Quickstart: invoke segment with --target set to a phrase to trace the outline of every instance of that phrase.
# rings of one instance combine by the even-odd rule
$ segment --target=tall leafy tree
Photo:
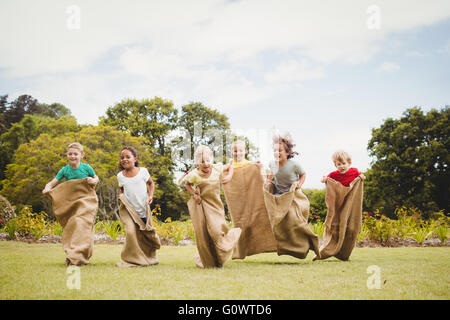
[[[448,166],[450,161],[449,147],[450,115],[449,107],[447,106],[439,110],[433,109],[426,113],[417,107],[407,109],[400,119],[389,118],[378,128],[372,129],[372,137],[368,144],[369,153],[374,158],[371,169],[367,173],[367,179],[365,185],[365,203],[369,210],[382,207],[388,215],[392,215],[397,205],[413,206],[423,210],[427,213],[443,209],[448,212],[450,195],[450,179]]]
[[[158,97],[143,100],[129,99],[123,100],[117,104],[107,109],[105,116],[100,118],[100,124],[112,126],[124,131],[128,132],[133,136],[142,137],[146,137],[153,147],[157,149],[160,155],[169,155],[170,151],[167,147],[167,134],[177,126],[177,111],[174,107],[172,102]]]
[[[23,143],[27,143],[36,138],[42,133],[47,133],[52,136],[64,134],[67,132],[75,132],[80,130],[81,128],[77,123],[75,118],[71,116],[64,116],[58,119],[53,118],[46,116],[26,114],[19,122],[13,123],[11,127],[4,133],[0,137],[0,146],[2,151],[0,155],[0,180],[5,177],[5,171],[7,164],[12,162],[17,148]]]
[[[99,210],[101,218],[111,218],[117,213],[118,207],[117,196],[118,190],[116,174],[118,174],[119,152],[122,147],[129,145],[133,146],[138,150],[140,166],[147,167],[155,182],[154,204],[160,206],[164,217],[179,218],[181,213],[176,206],[180,195],[176,188],[175,193],[165,185],[165,178],[172,182],[173,178],[169,173],[169,168],[171,164],[160,157],[154,157],[156,151],[149,148],[147,140],[142,137],[132,137],[129,133],[123,132],[111,127],[103,126],[87,126],[76,132],[67,132],[61,135],[51,135],[43,132],[38,138],[19,146],[13,163],[7,165],[6,178],[2,182],[3,187],[0,191],[10,202],[16,205],[32,205],[35,211],[44,210],[50,213],[52,209],[47,198],[42,195],[42,190],[47,182],[54,178],[59,169],[67,164],[66,151],[67,145],[75,141],[80,142],[84,147],[86,156],[82,161],[90,164],[94,169],[100,180],[96,190],[99,200]]]
[[[39,103],[38,100],[27,94],[20,96],[12,102],[8,102],[8,95],[0,96],[0,134],[2,134],[8,130],[13,124],[21,121],[26,114],[36,114],[56,118],[67,115],[72,115],[69,109],[60,103],[46,104]]]
[[[227,137],[230,133],[230,124],[227,116],[214,109],[205,106],[199,102],[194,102],[189,104],[182,106],[180,115],[178,121],[178,132],[174,133],[173,145],[176,145],[174,152],[175,156],[177,169],[185,171],[189,170],[193,163],[193,154],[197,146],[201,144],[205,144],[210,146],[216,154],[226,155],[226,145]]]

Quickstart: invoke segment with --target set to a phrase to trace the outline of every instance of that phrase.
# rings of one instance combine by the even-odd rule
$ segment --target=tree
[[[6,168],[6,165],[12,162],[16,150],[21,144],[30,142],[31,140],[35,139],[42,133],[47,133],[52,136],[64,134],[67,132],[75,132],[80,130],[81,128],[77,123],[75,118],[71,116],[64,116],[58,119],[56,119],[46,116],[26,114],[21,121],[15,123],[4,133],[0,137],[0,146],[2,151],[0,155],[0,180],[5,178],[4,172]]]
[[[367,172],[367,179],[365,183],[365,204],[370,211],[378,208],[384,208],[385,214],[392,216],[396,206],[403,206],[416,207],[427,213],[443,209],[448,212],[449,208],[450,191],[449,186],[450,178],[448,168],[450,158],[449,151],[449,125],[450,111],[448,105],[440,110],[433,109],[424,114],[420,108],[416,107],[408,109],[403,113],[403,117],[397,120],[389,118],[378,128],[372,130],[372,137],[368,144],[369,153],[374,159],[372,166]]]
[[[39,103],[38,100],[29,95],[21,95],[15,100],[9,103],[7,102],[8,95],[0,96],[0,135],[7,131],[13,124],[21,121],[26,114],[38,114],[54,118],[58,118],[62,116],[71,114],[70,110],[61,104],[55,103],[48,105]]]
[[[157,97],[154,98],[141,100],[131,99],[123,100],[114,106],[107,109],[106,116],[100,118],[100,125],[107,125],[115,127],[123,131],[129,132],[132,136],[145,137],[153,144],[150,146],[156,148],[160,155],[169,156],[171,151],[167,149],[166,135],[177,126],[177,111],[173,106],[173,102]]]
[[[226,154],[226,147],[224,147],[224,141],[226,141],[226,136],[229,132],[230,125],[227,116],[214,109],[205,106],[199,102],[195,102],[182,106],[181,114],[178,120],[178,132],[174,133],[173,145],[177,145],[174,151],[177,153],[177,169],[187,172],[193,163],[193,155],[196,147],[201,144],[209,145],[216,154],[221,153],[224,155]],[[183,152],[183,157],[180,156]]]
[[[46,183],[55,177],[58,171],[67,164],[67,159],[65,154],[67,146],[74,141],[78,141],[83,145],[86,155],[82,162],[90,163],[100,180],[96,190],[99,200],[99,210],[101,218],[110,218],[117,214],[118,207],[117,196],[118,190],[116,174],[118,174],[119,152],[122,147],[129,145],[135,147],[138,151],[140,166],[147,167],[155,182],[154,204],[160,206],[164,217],[179,218],[183,211],[176,207],[182,199],[177,186],[172,183],[175,187],[167,186],[167,181],[173,181],[173,176],[169,173],[170,162],[161,157],[155,157],[156,150],[149,148],[149,143],[144,137],[132,137],[129,133],[123,132],[111,127],[103,126],[87,126],[76,132],[67,132],[61,135],[52,135],[45,133],[27,143],[21,144],[17,150],[13,162],[7,166],[6,177],[2,182],[3,187],[0,192],[14,204],[19,206],[31,205],[34,211],[44,210],[51,214],[50,202],[41,193]]]

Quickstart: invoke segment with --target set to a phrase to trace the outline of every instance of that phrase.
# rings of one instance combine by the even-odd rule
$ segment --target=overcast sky
[[[366,148],[372,128],[379,127],[387,117],[398,118],[408,107],[421,106],[425,111],[450,104],[450,1],[310,1],[288,0],[220,1],[211,0],[169,1],[0,1],[0,94],[9,94],[9,101],[22,94],[29,94],[45,103],[59,102],[70,108],[79,123],[96,124],[107,108],[125,98],[143,99],[157,96],[173,101],[176,108],[191,102],[200,102],[227,115],[234,131],[250,135],[261,150],[261,160],[269,161],[267,133],[277,130],[291,133],[297,145],[298,159],[308,174],[304,187],[310,188],[321,187],[320,178],[334,169],[330,155],[337,149],[345,149],[352,155],[354,166],[363,171],[371,165]]]

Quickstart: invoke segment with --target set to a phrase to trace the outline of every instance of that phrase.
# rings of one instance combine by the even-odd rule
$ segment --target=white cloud
[[[420,51],[415,50],[413,51],[408,51],[406,54],[407,56],[412,57],[424,57],[426,54]]]
[[[378,67],[377,71],[379,72],[390,73],[396,71],[400,69],[400,66],[397,64],[393,62],[384,62]]]
[[[159,55],[175,55],[194,64],[204,64],[225,62],[234,63],[252,58],[268,51],[285,52],[294,51],[302,57],[325,63],[340,61],[346,63],[358,63],[366,61],[380,50],[380,41],[389,34],[436,23],[450,17],[450,2],[445,0],[432,2],[388,1],[377,1],[381,11],[381,26],[379,30],[369,30],[366,26],[368,1],[322,1],[318,2],[287,0],[282,2],[256,0],[233,2],[225,2],[221,0],[171,1],[133,1],[125,4],[119,1],[76,1],[81,10],[81,30],[69,31],[66,26],[68,15],[65,10],[73,2],[48,0],[36,2],[23,1],[5,2],[0,3],[0,29],[2,33],[0,56],[0,67],[5,68],[10,76],[26,76],[62,72],[87,71],[92,63],[113,48],[145,44],[156,50]]]
[[[316,79],[321,79],[324,75],[322,68],[311,68],[309,63],[305,60],[300,61],[292,60],[288,61],[283,61],[276,67],[274,71],[267,72],[264,76],[265,81],[270,84],[295,84],[301,82],[305,80]]]

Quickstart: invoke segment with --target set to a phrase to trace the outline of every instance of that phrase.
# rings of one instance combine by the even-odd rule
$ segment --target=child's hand
[[[222,180],[222,184],[226,184],[231,181],[231,177],[229,176],[225,176]]]
[[[359,176],[361,179],[361,180],[365,180],[366,179],[365,175],[361,173]]]
[[[153,196],[152,195],[148,195],[147,202],[149,206],[153,201]]]
[[[51,187],[49,186],[47,186],[43,189],[42,193],[44,194],[48,193],[51,189]]]
[[[198,203],[196,204],[200,204],[202,200],[201,196],[199,194],[195,193],[193,196],[194,200]]]
[[[325,183],[327,179],[326,175],[325,177],[324,175],[321,180],[322,183]]]
[[[96,187],[97,181],[97,180],[91,177],[87,177],[87,180],[86,180],[88,184],[94,187],[95,185]]]

